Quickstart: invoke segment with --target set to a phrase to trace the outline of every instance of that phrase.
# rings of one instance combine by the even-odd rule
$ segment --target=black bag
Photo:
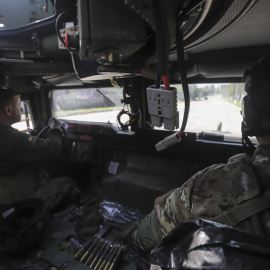
[[[231,269],[243,269],[247,270],[254,269],[270,269],[270,241],[237,229],[218,223],[201,219],[196,220],[192,220],[182,223],[173,229],[155,248],[151,253],[151,264],[160,266],[161,269]]]

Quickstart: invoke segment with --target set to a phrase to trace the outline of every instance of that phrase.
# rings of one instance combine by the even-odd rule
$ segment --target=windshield
[[[245,95],[244,84],[240,83],[235,83],[231,84],[195,84],[189,85],[190,95],[190,108],[189,117],[186,128],[186,132],[207,133],[212,133],[224,135],[225,140],[239,140],[241,137],[241,125],[242,119],[241,112],[241,104],[242,100]],[[67,89],[65,90],[56,90],[52,91],[52,101],[53,115],[64,120],[73,120],[95,122],[111,123],[119,126],[117,119],[118,114],[123,108],[121,101],[123,98],[122,89],[112,87],[110,88]],[[180,123],[180,128],[184,111],[184,96],[181,84],[172,86],[177,88],[178,107]],[[154,129],[159,130],[164,128],[153,127]]]
[[[190,95],[190,107],[189,116],[186,128],[186,132],[194,132],[199,133],[204,132],[209,133],[222,134],[226,138],[241,137],[241,127],[242,117],[240,112],[242,100],[245,95],[244,87],[244,83],[233,83],[229,84],[195,84],[189,85]],[[180,116],[180,126],[184,111],[184,97],[182,87],[181,85],[172,85],[177,88],[178,100],[178,109]]]
[[[29,24],[49,17],[54,14],[54,9],[51,0],[0,0],[0,29],[8,29],[15,28]]]

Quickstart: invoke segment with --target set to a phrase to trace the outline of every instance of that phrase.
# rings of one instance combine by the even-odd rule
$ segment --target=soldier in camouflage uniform
[[[270,188],[270,111],[269,107],[270,91],[270,79],[267,73],[270,69],[270,61],[268,56],[262,60],[251,69],[250,75],[245,82],[245,88],[248,94],[247,99],[253,102],[252,112],[249,117],[246,111],[246,117],[252,119],[245,119],[245,115],[243,115],[246,130],[249,136],[257,136],[259,143],[251,160],[246,154],[239,154],[230,158],[226,164],[219,164],[213,165],[199,172],[193,176],[184,184],[180,187],[173,190],[164,195],[157,198],[154,203],[154,210],[142,220],[138,227],[134,232],[132,236],[132,240],[134,244],[143,250],[149,251],[155,247],[160,241],[165,236],[177,225],[188,220],[201,218],[210,220],[246,201],[257,196],[264,190]],[[263,223],[264,236],[270,238],[270,217],[269,210],[265,210],[260,213],[259,222]],[[260,234],[259,229],[254,226],[254,222],[253,217],[240,222],[237,227],[252,233]],[[258,117],[253,119],[256,112]],[[246,120],[251,123],[246,124]]]
[[[54,208],[72,195],[74,187],[73,179],[66,177],[50,180],[48,175],[45,170],[40,167],[52,158],[60,155],[63,149],[63,134],[61,127],[63,123],[55,118],[51,118],[48,123],[50,128],[46,139],[41,139],[19,131],[10,126],[21,120],[21,103],[20,96],[14,91],[10,89],[0,89],[0,146],[1,150],[0,155],[0,204],[5,204],[28,198],[35,197],[41,198],[47,202],[50,208]]]

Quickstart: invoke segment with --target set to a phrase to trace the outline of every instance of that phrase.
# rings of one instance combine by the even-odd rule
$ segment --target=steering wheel
[[[50,126],[48,125],[46,126],[40,131],[36,137],[39,138],[43,137],[44,135],[48,130],[49,128],[50,130]]]
[[[67,131],[67,127],[68,127],[66,123],[64,123],[64,124],[61,128],[62,131],[64,136],[63,136],[62,140],[63,148],[63,153],[64,153],[68,152],[68,142]],[[46,126],[40,131],[36,137],[39,138],[46,138],[46,135],[47,133],[50,128],[50,126],[48,125]]]
[[[43,137],[50,128],[50,126],[48,125],[46,126],[40,131],[36,137],[38,138]],[[61,129],[65,138],[67,138],[67,127],[68,127],[66,123],[62,121],[63,122],[63,126],[62,124]]]
[[[63,141],[64,149],[67,149],[68,147],[68,142],[67,138],[68,140],[67,133],[67,127],[68,127],[66,123],[64,121],[64,123],[61,128],[62,131],[64,136],[63,137]],[[46,135],[45,135],[50,128],[50,126],[48,125],[46,126],[40,131],[36,137],[39,138],[45,137],[46,139]]]

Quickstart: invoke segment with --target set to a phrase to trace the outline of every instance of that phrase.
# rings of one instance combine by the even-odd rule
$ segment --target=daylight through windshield
[[[222,134],[226,137],[241,137],[241,127],[242,117],[240,112],[241,110],[241,104],[242,100],[245,95],[244,84],[240,83],[234,83],[232,84],[214,84],[202,85],[204,84],[189,85],[191,103],[190,104],[190,108],[189,117],[186,129],[186,131],[194,132],[198,133],[203,132],[215,133]],[[180,115],[181,120],[184,110],[183,92],[181,85],[174,85],[178,90],[178,108]]]
[[[189,85],[191,102],[190,107],[190,111],[186,131],[199,133],[203,132],[221,134],[227,137],[241,137],[241,125],[242,117],[240,112],[242,99],[245,96],[244,85],[240,83],[236,84],[208,84],[207,85],[197,84]],[[121,102],[122,96],[122,89],[114,88],[94,88],[90,89],[78,89],[58,90],[52,91],[52,104],[54,116],[66,120],[73,120],[111,123],[117,125],[117,114],[124,108]],[[178,104],[178,109],[181,121],[184,110],[184,98],[181,84],[172,86],[177,88]],[[163,129],[163,127],[159,128],[154,129]]]

